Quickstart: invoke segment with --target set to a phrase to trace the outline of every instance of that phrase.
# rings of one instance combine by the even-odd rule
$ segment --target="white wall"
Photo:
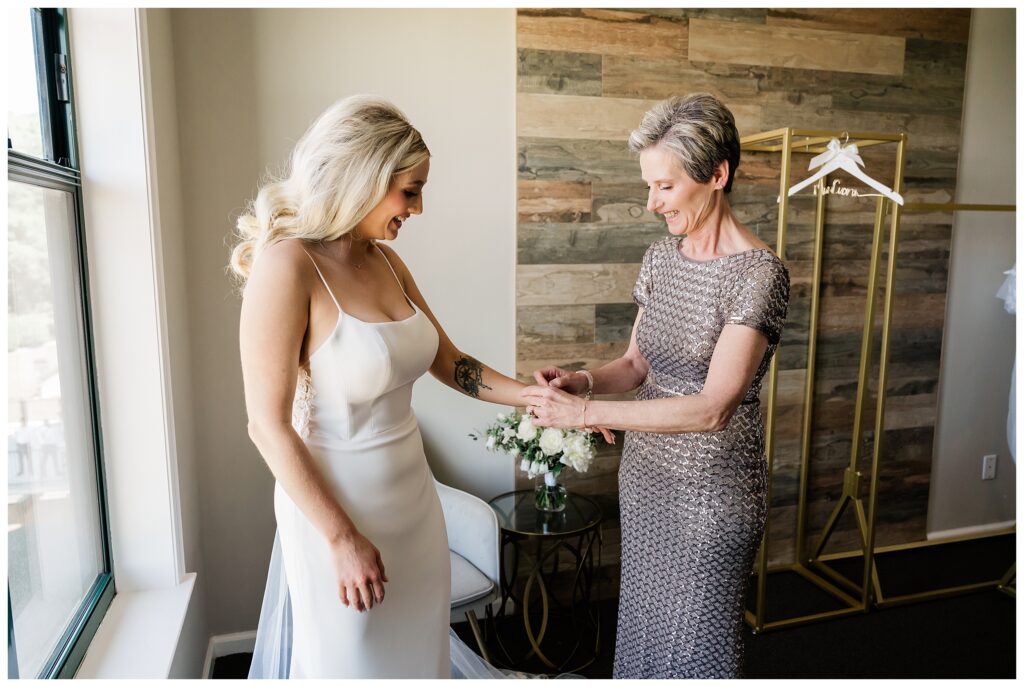
[[[231,291],[224,269],[227,255],[226,238],[232,228],[232,219],[252,191],[258,176],[250,15],[247,10],[196,12],[171,10],[182,206],[183,284],[186,292],[191,405],[199,499],[207,620],[210,634],[254,626],[263,582],[273,530],[273,512],[264,506],[273,493],[266,469],[248,441],[237,349],[238,300]]]
[[[151,160],[161,238],[167,320],[168,351],[172,377],[181,525],[186,570],[197,573],[195,587],[170,674],[172,678],[200,678],[207,646],[206,603],[207,580],[202,559],[202,527],[199,495],[202,487],[196,473],[196,453],[193,427],[190,340],[186,279],[186,257],[183,215],[173,48],[170,11],[165,9],[139,10],[141,38],[145,41],[143,48],[144,62],[148,69],[147,81]]]
[[[1015,322],[995,294],[1005,278],[1002,272],[1013,266],[1016,252],[1015,213],[958,213],[954,222],[929,509],[928,528],[929,534],[1014,521],[1016,471],[1008,451],[1006,428],[1010,377],[1015,351]],[[1015,11],[1011,9],[973,9],[969,44],[962,135],[956,202],[1015,204],[1015,62]],[[998,454],[997,478],[990,481],[981,481],[982,455]]]
[[[394,247],[408,265],[422,292],[453,342],[463,350],[506,374],[514,375],[514,311],[516,146],[514,121],[516,65],[514,10],[261,10],[253,11],[258,123],[261,166],[278,166],[286,160],[292,145],[318,114],[339,97],[355,93],[376,93],[394,102],[420,131],[432,153],[430,180],[424,196],[425,214],[410,219]],[[488,498],[512,487],[512,464],[493,454],[482,454],[466,434],[474,427],[482,428],[500,408],[463,397],[430,378],[416,386],[414,404],[432,465],[440,480]]]
[[[192,403],[210,634],[251,630],[256,627],[274,529],[271,474],[247,437],[237,338],[239,303],[224,270],[233,223],[267,169],[280,169],[292,145],[313,119],[335,99],[359,92],[377,93],[393,101],[422,132],[433,155],[423,215],[413,218],[394,247],[406,261],[430,305],[458,347],[508,375],[514,372],[514,300],[516,151],[514,113],[516,51],[514,10],[171,10],[180,155],[184,254],[190,345]],[[487,453],[465,435],[474,428],[482,428],[500,408],[464,398],[428,377],[418,383],[413,397],[431,464],[438,479],[486,498],[513,488],[512,462]]]

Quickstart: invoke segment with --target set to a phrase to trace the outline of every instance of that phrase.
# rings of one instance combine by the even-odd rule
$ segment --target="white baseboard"
[[[939,531],[929,532],[926,537],[930,541],[935,541],[962,537],[1007,529],[1015,527],[1015,520],[1011,520],[1003,522],[993,523]]]
[[[254,650],[256,635],[256,630],[251,631],[212,636],[209,642],[203,669],[203,675],[206,680],[212,677],[213,665],[216,658],[237,653],[250,653]]]

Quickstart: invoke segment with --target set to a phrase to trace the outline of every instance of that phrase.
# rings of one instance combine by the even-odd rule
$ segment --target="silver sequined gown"
[[[762,380],[778,342],[787,311],[790,279],[786,267],[768,250],[756,249],[705,262],[692,261],[679,252],[681,238],[669,237],[653,244],[646,252],[633,297],[645,310],[637,330],[637,343],[651,370],[636,396],[640,400],[695,394],[702,390],[714,348],[725,324],[747,325],[764,333],[770,344],[742,404],[723,431],[676,434],[627,432],[619,473],[622,568],[614,667],[615,678],[728,678],[741,676],[743,604],[748,578],[763,531],[766,514],[767,471],[764,456],[763,424],[758,399]]]

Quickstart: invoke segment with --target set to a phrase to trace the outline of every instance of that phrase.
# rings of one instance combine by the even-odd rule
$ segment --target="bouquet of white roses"
[[[555,477],[567,466],[579,472],[587,471],[596,454],[596,435],[591,432],[571,429],[541,428],[534,426],[532,415],[523,415],[517,411],[510,414],[498,413],[496,421],[481,434],[469,434],[475,440],[486,438],[487,450],[505,452],[520,461],[519,468],[531,477],[550,474]]]

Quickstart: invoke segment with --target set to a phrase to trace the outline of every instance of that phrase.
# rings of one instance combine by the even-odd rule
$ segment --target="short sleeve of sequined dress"
[[[764,258],[755,264],[733,284],[732,292],[727,298],[725,306],[725,324],[739,324],[751,327],[763,333],[771,345],[778,345],[786,317],[789,292],[789,280],[787,271],[782,262],[766,252]]]
[[[655,245],[651,245],[647,250],[642,260],[640,271],[632,293],[634,303],[641,307],[646,307],[651,293],[653,277],[652,272],[652,255]]]

